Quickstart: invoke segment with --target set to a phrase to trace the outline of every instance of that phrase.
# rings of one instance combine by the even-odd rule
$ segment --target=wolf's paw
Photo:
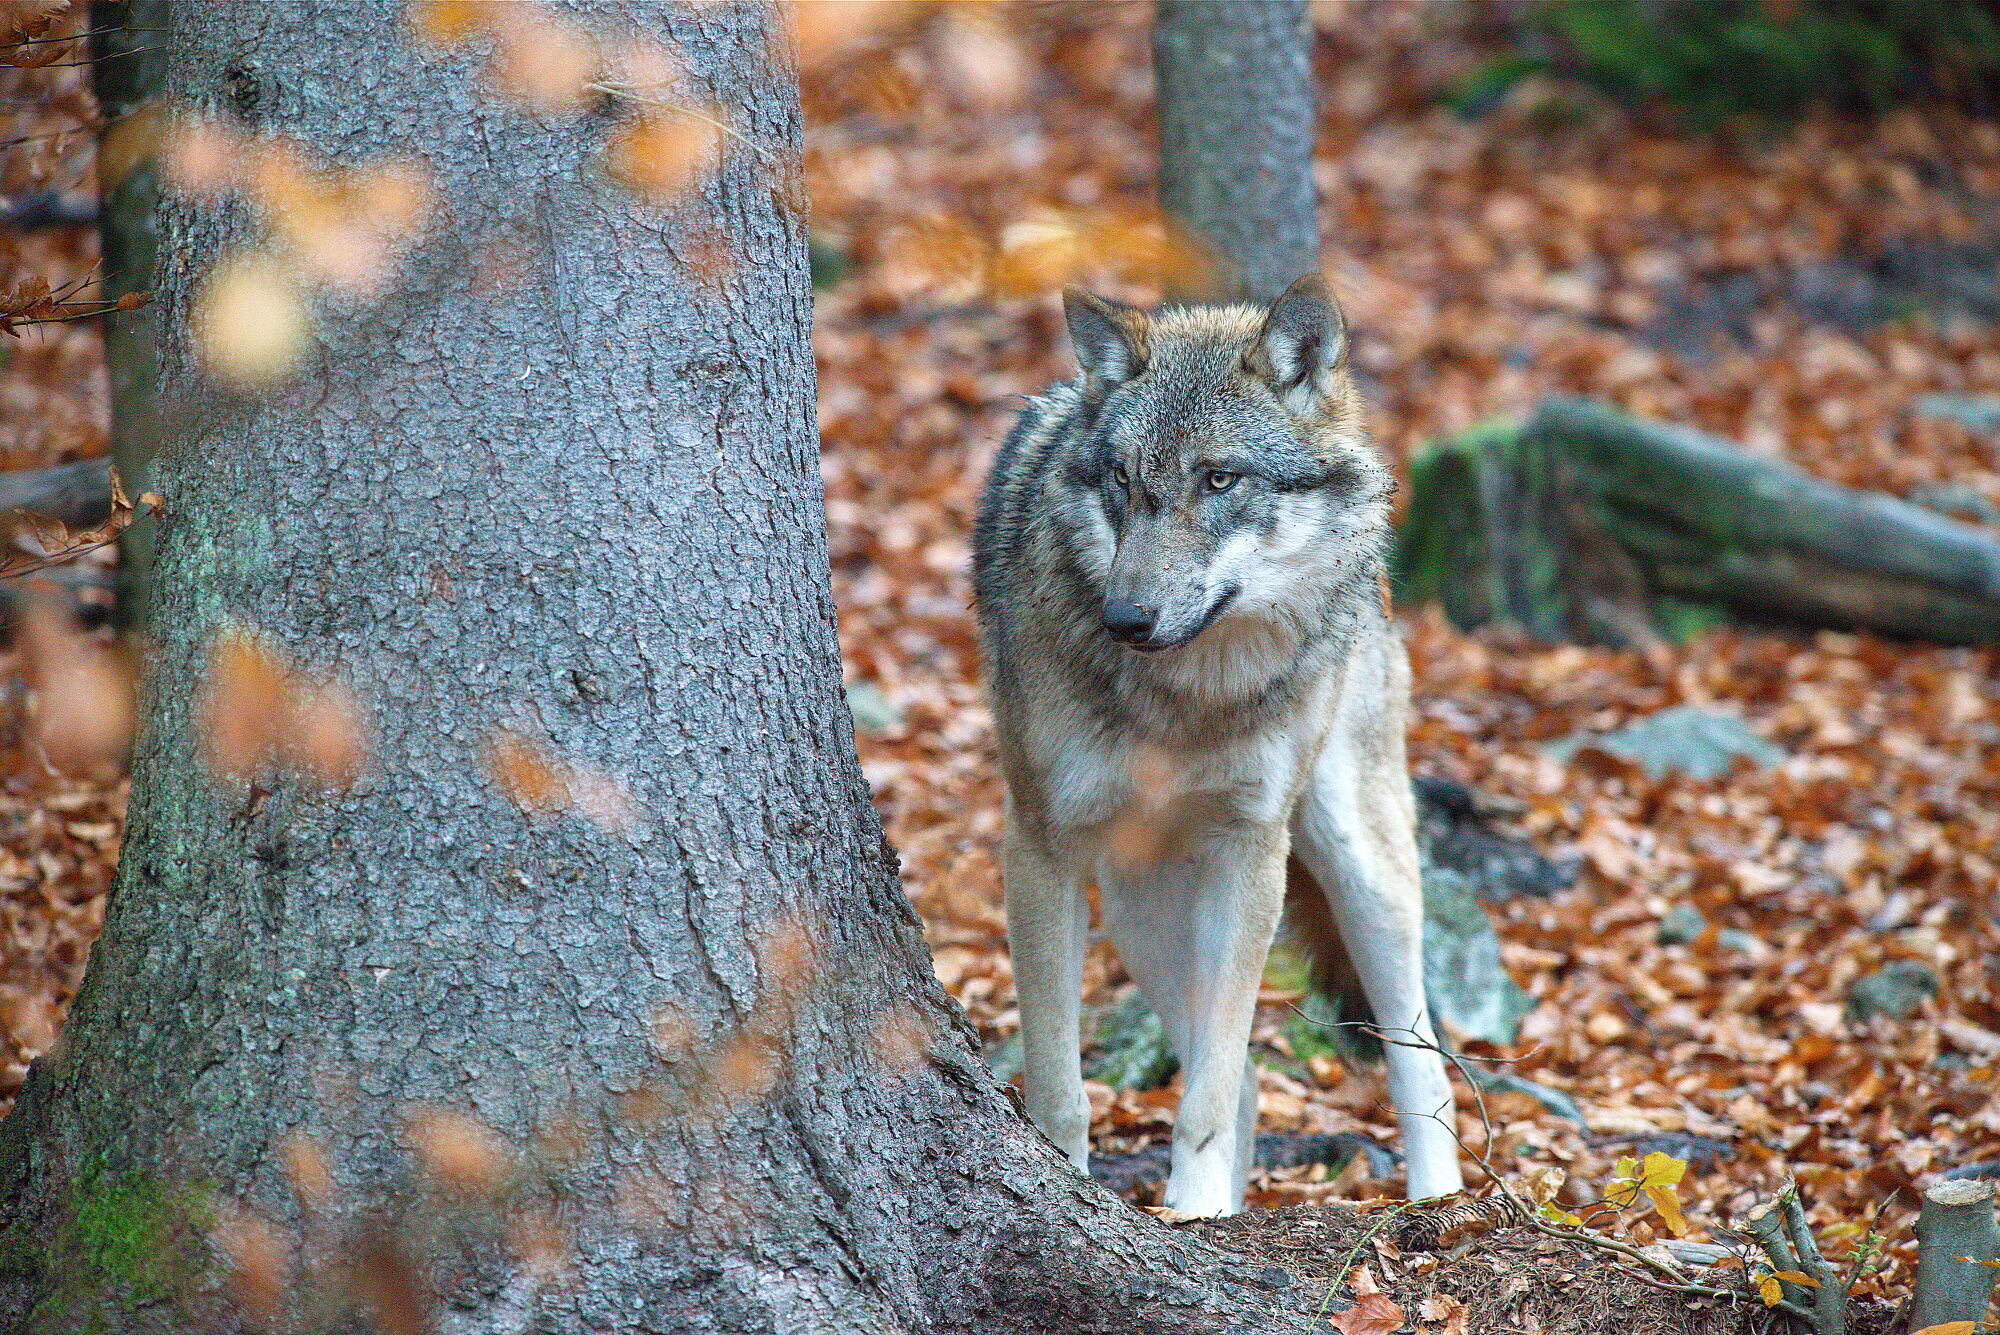
[[[1239,1212],[1242,1207],[1229,1174],[1213,1175],[1198,1172],[1175,1174],[1170,1180],[1163,1200],[1166,1207],[1184,1217],[1214,1217],[1232,1215]]]

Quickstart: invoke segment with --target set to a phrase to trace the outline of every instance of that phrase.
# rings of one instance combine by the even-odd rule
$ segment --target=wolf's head
[[[1245,306],[1172,310],[1153,315],[1072,288],[1064,294],[1068,327],[1083,374],[1081,384],[1089,424],[1068,480],[1085,566],[1102,582],[1104,627],[1113,638],[1142,653],[1177,649],[1223,618],[1255,619],[1309,635],[1330,591],[1363,570],[1382,542],[1393,480],[1363,439],[1358,401],[1343,365],[1346,343],[1343,319],[1320,277],[1302,277],[1266,310]]]

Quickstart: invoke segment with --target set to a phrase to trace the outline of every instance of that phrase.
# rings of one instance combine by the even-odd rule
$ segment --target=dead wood
[[[1637,419],[1596,401],[1551,396],[1523,425],[1492,424],[1425,448],[1411,462],[1411,501],[1398,545],[1399,592],[1408,599],[1438,598],[1457,625],[1514,622],[1541,638],[1644,646],[1729,619],[1851,629],[1964,645],[2000,640],[2000,537],[1891,496],[1837,485],[1696,431]]]

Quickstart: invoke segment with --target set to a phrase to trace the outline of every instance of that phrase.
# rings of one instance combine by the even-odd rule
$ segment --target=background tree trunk
[[[1211,284],[1169,294],[1178,298],[1270,300],[1319,264],[1317,197],[1312,168],[1315,109],[1306,0],[1158,0],[1153,37],[1161,142],[1161,195],[1164,208],[1210,248],[1223,264]]]
[[[130,118],[143,115],[164,93],[168,0],[95,0],[91,6],[93,82],[107,125],[106,136],[133,141]],[[102,320],[110,393],[111,457],[129,494],[136,496],[153,486],[152,467],[159,444],[157,313],[149,307],[106,315]],[[152,289],[158,249],[156,211],[159,200],[158,172],[150,158],[121,165],[113,155],[100,155],[99,226],[103,258],[103,297],[107,300]],[[120,619],[129,626],[143,622],[157,523],[150,513],[138,517],[120,536]]]
[[[626,109],[541,117],[496,98],[467,48],[413,52],[401,3],[363,5],[178,7],[167,54],[176,104],[281,130],[340,163],[421,152],[436,175],[442,207],[391,293],[364,307],[328,307],[299,379],[258,398],[220,396],[194,369],[189,311],[199,277],[249,236],[249,210],[177,198],[167,203],[160,315],[173,446],[163,454],[155,661],[122,862],[102,935],[59,1051],[38,1063],[0,1138],[0,1190],[18,1243],[47,1254],[24,1291],[32,1331],[185,1331],[229,1324],[196,1233],[231,1200],[306,1236],[302,1281],[371,1303],[382,1330],[1079,1331],[1306,1330],[1322,1296],[1165,1229],[1078,1177],[1014,1111],[937,982],[859,771],[840,684],[818,471],[804,225],[765,162],[792,161],[801,142],[797,97],[761,8],[634,3],[619,18],[685,53],[693,100],[714,100],[752,145],[670,210],[644,207],[609,184],[596,158]],[[331,793],[280,773],[246,793],[209,780],[200,712],[212,645],[230,628],[255,630],[306,670],[335,674],[363,703],[374,746],[359,782]],[[523,811],[486,777],[495,728],[625,778],[645,825],[615,834],[564,811]],[[403,1146],[414,1133],[446,1186],[497,1187],[500,1223],[544,1215],[561,1242],[561,1272],[537,1297],[533,1266],[467,1232],[484,1216],[421,1183]],[[428,1105],[462,1111],[499,1133],[522,1167],[500,1176],[475,1135],[412,1132],[410,1113]],[[713,228],[730,237],[736,264],[710,289],[688,268]],[[434,1281],[450,1298],[434,1320],[421,1293]]]

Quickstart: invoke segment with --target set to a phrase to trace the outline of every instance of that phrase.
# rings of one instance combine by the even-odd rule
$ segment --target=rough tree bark
[[[1315,109],[1306,0],[1158,0],[1153,37],[1161,147],[1161,196],[1164,209],[1210,249],[1220,262],[1218,272],[1169,295],[1185,299],[1273,299],[1300,275],[1318,270],[1319,258],[1317,198],[1312,169]]]
[[[169,418],[148,721],[137,749],[128,836],[104,931],[59,1050],[39,1063],[0,1135],[0,1189],[14,1242],[46,1256],[26,1288],[35,1332],[199,1330],[228,1324],[206,1254],[184,1236],[228,1200],[290,1228],[317,1219],[305,1278],[371,1295],[385,1329],[588,1331],[1305,1331],[1322,1296],[1160,1226],[1069,1171],[977,1060],[969,1027],[938,986],[859,771],[840,683],[817,464],[805,230],[762,160],[792,161],[801,140],[796,92],[763,9],[646,0],[591,23],[665,38],[687,57],[691,97],[718,103],[751,148],[665,212],[623,196],[596,165],[625,108],[543,118],[497,100],[464,51],[412,53],[401,3],[277,6],[240,1],[177,7],[166,51],[176,103],[285,130],[328,159],[421,152],[437,176],[443,208],[386,300],[327,310],[298,380],[258,398],[225,398],[203,387],[191,357],[193,285],[252,225],[246,209],[168,201],[160,314]],[[246,795],[207,778],[200,704],[211,645],[227,627],[253,628],[302,665],[339,674],[365,704],[374,749],[359,782],[329,793],[280,773]],[[566,1236],[560,1273],[531,1303],[521,1261],[494,1247],[453,1268],[398,1260],[389,1202],[416,1199],[407,1116],[425,1104],[474,1115],[528,1158],[502,1213],[551,1212]],[[647,824],[621,836],[565,813],[522,811],[484,777],[486,737],[505,727],[625,777]],[[450,1291],[436,1325],[398,1303],[402,1276],[421,1273]],[[696,273],[714,228],[730,237],[737,263],[720,281]],[[811,951],[776,949],[788,923]]]

